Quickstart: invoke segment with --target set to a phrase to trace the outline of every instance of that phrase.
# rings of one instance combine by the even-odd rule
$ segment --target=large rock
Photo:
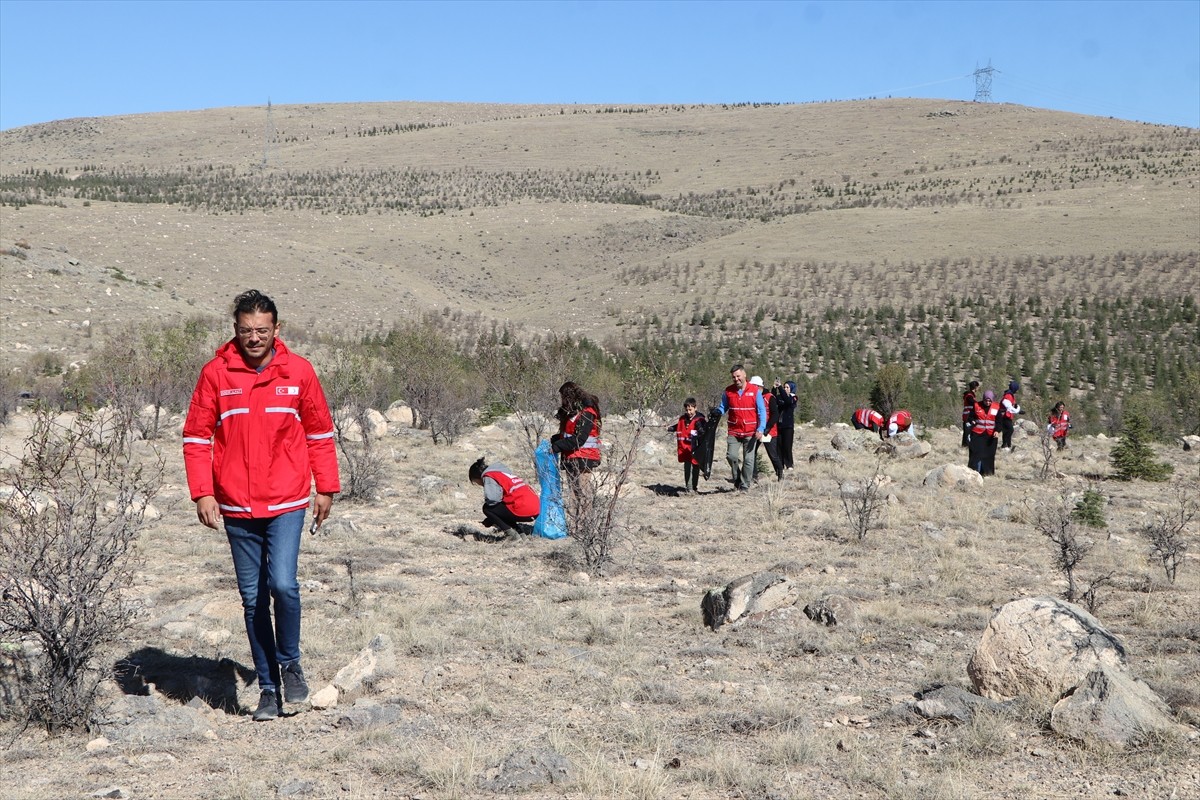
[[[923,718],[931,720],[948,720],[961,723],[970,722],[974,715],[980,711],[998,713],[1006,708],[999,703],[970,693],[960,688],[952,686],[941,686],[917,693],[917,700],[912,706],[913,710]]]
[[[399,400],[391,404],[383,415],[386,421],[400,425],[411,427],[414,421],[413,409]]]
[[[1102,666],[1087,674],[1082,683],[1056,703],[1052,709],[1050,723],[1053,731],[1076,740],[1100,743],[1120,747],[1136,742],[1148,734],[1185,734],[1189,729],[1173,721],[1166,703],[1148,686],[1122,669]]]
[[[1078,606],[1054,598],[1040,597],[1015,600],[1001,607],[989,622],[966,669],[978,693],[995,700],[1008,700],[1020,696],[1036,698],[1057,698],[1080,683],[1091,671],[1104,666],[1123,671],[1127,663],[1124,646],[1096,618]]]
[[[891,447],[891,455],[896,458],[909,459],[925,458],[932,451],[932,447],[929,443],[907,436],[897,436],[887,440]]]
[[[983,477],[978,472],[960,464],[946,464],[935,468],[926,473],[923,482],[924,486],[936,486],[950,488],[965,488],[983,484]]]
[[[874,444],[878,442],[878,435],[869,432],[850,429],[837,430],[831,439],[831,444],[836,450],[859,451],[869,444]]]
[[[831,594],[810,603],[803,609],[806,616],[814,622],[828,626],[851,626],[857,622],[857,612],[855,603],[845,596],[837,594]]]
[[[782,607],[795,604],[798,597],[798,589],[793,581],[784,576],[768,572],[760,572],[735,579],[723,589],[711,589],[703,599],[701,605],[705,623],[713,630],[728,622],[734,622],[741,618],[763,613]]]

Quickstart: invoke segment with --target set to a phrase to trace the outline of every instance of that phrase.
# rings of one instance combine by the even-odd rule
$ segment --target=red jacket
[[[965,422],[969,421],[976,402],[976,397],[974,391],[968,390],[963,394],[962,421]]]
[[[194,391],[183,430],[184,461],[192,500],[214,495],[224,516],[236,518],[271,518],[307,506],[315,477],[317,493],[332,494],[341,491],[332,420],[323,391],[310,363],[292,352],[276,337],[274,357],[261,373],[246,365],[234,340],[226,343],[203,368]]]
[[[996,420],[1000,413],[1001,407],[999,403],[994,402],[990,404],[978,403],[974,406],[972,433],[994,437],[996,433]]]
[[[1007,401],[1012,407],[1016,407],[1015,395],[1007,390],[1003,395],[1001,400],[1002,416],[1007,419],[1013,419],[1013,414],[1004,407],[1004,401]]]
[[[493,480],[499,486],[503,493],[503,502],[516,518],[536,518],[540,513],[540,500],[530,487],[519,477],[497,469],[491,469],[483,473],[483,478]]]

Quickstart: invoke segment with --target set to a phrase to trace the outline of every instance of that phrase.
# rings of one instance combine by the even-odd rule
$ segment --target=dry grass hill
[[[184,479],[176,413],[161,440],[135,444],[143,464],[164,453],[166,478],[138,544],[134,626],[109,655],[135,666],[152,688],[105,683],[103,725],[93,732],[53,736],[0,718],[0,795],[27,800],[99,797],[180,800],[228,798],[853,798],[931,800],[1200,797],[1200,746],[1195,736],[1153,736],[1118,751],[1053,734],[1044,707],[1026,703],[957,723],[887,713],[936,684],[970,688],[965,667],[994,609],[1015,598],[1064,594],[1051,543],[1034,528],[1038,510],[1099,490],[1108,527],[1083,532],[1093,546],[1077,577],[1097,588],[1097,617],[1126,644],[1130,665],[1193,730],[1200,720],[1200,564],[1194,521],[1176,581],[1150,555],[1144,529],[1196,494],[1198,450],[1155,444],[1175,473],[1167,483],[1111,480],[1111,438],[1078,435],[1044,478],[1036,437],[1022,436],[983,485],[925,485],[928,470],[965,459],[952,425],[926,424],[929,455],[913,460],[831,450],[833,427],[799,426],[795,470],[746,494],[730,492],[723,466],[696,496],[675,493],[682,478],[670,435],[658,430],[640,452],[621,515],[613,561],[595,575],[583,571],[577,542],[487,536],[466,468],[481,453],[530,473],[511,419],[471,428],[450,445],[394,421],[381,440],[383,486],[371,499],[336,502],[328,532],[302,543],[305,669],[318,690],[381,633],[393,642],[395,661],[328,710],[304,709],[268,724],[249,721],[248,653],[225,538],[197,524]],[[309,336],[353,338],[434,308],[479,326],[508,321],[518,334],[573,333],[616,348],[643,337],[745,348],[740,336],[800,339],[858,313],[884,344],[870,355],[922,351],[929,331],[963,325],[996,302],[1031,325],[1063,313],[1081,338],[1056,342],[1053,365],[1095,344],[1142,355],[1112,367],[1123,390],[1197,363],[1194,305],[1200,293],[1200,131],[1007,106],[902,99],[808,105],[623,107],[352,104],[242,108],[55,122],[0,133],[0,365],[85,361],[138,325],[172,325],[199,313],[221,321],[235,293],[256,286],[276,297],[288,326]],[[700,621],[703,592],[762,569],[792,577],[801,600],[788,611],[710,632]],[[842,486],[880,474],[887,505],[863,541],[851,535]],[[811,622],[799,609],[829,593],[843,596],[855,619],[833,628]],[[0,464],[19,454],[31,418],[22,410],[0,429]],[[764,349],[761,363],[815,375],[834,354],[788,356]],[[919,305],[946,315],[924,328],[883,309]],[[1087,362],[1063,384],[1079,394],[1107,379],[1086,376]],[[606,430],[619,441],[629,427],[614,415]],[[1077,315],[1105,303],[1102,321]]]

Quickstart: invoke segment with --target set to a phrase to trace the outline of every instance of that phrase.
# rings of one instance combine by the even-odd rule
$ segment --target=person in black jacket
[[[779,409],[778,429],[779,455],[783,470],[793,470],[794,422],[794,413],[798,403],[798,398],[796,394],[796,385],[792,380],[781,384],[777,379],[772,392],[775,395]]]

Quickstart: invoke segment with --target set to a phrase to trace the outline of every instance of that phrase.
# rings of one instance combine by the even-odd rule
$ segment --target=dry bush
[[[865,541],[870,529],[876,526],[887,505],[886,496],[882,490],[886,477],[881,473],[882,459],[877,459],[870,476],[857,481],[843,480],[838,483],[840,499],[854,537],[858,541]]]
[[[54,731],[86,726],[90,721],[99,684],[106,674],[106,650],[121,637],[132,621],[133,609],[123,595],[135,576],[134,546],[149,503],[162,483],[162,461],[157,456],[148,466],[137,463],[131,448],[132,418],[118,414],[79,415],[70,426],[58,423],[46,409],[38,409],[23,458],[3,476],[11,489],[0,500],[0,584],[4,601],[0,606],[0,639],[7,643],[25,642],[33,645],[33,665],[22,688],[26,719]]]
[[[1200,506],[1193,495],[1182,484],[1177,486],[1173,505],[1169,509],[1156,512],[1154,522],[1143,527],[1143,533],[1150,542],[1150,556],[1160,561],[1169,580],[1175,582],[1179,566],[1184,560],[1189,547],[1188,527],[1200,511]]]
[[[360,350],[346,346],[337,350],[322,371],[321,382],[333,419],[336,445],[340,456],[342,484],[341,496],[345,499],[366,500],[375,497],[384,480],[385,460],[371,433],[370,411],[380,406],[386,407],[386,392],[389,381],[385,365]]]

